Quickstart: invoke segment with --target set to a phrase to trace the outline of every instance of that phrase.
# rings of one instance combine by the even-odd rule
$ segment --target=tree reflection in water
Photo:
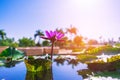
[[[65,59],[63,58],[58,58],[54,59],[54,62],[56,62],[57,66],[61,65],[59,64],[64,65],[64,63]]]
[[[86,78],[90,75],[92,75],[92,71],[88,69],[82,69],[84,70],[80,70],[76,71],[78,72],[78,75],[82,75],[83,78]]]
[[[73,68],[79,64],[79,61],[77,59],[65,58],[59,57],[55,59],[54,58],[54,62],[56,62],[57,66],[61,65],[59,64],[64,65],[64,62],[67,61],[68,63],[68,65],[72,65],[72,68],[75,69]]]
[[[68,65],[70,65],[71,63],[73,70],[74,68],[74,67],[78,65],[79,61],[76,59],[69,59],[68,61]]]

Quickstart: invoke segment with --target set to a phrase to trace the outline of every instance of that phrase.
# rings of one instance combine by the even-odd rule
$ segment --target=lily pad
[[[17,48],[10,47],[6,49],[1,52],[0,57],[1,58],[6,58],[11,57],[13,59],[11,60],[16,60],[20,59],[24,57],[24,52],[21,51],[16,49]]]

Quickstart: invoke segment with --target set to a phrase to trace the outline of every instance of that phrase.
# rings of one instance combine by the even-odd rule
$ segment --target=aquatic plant
[[[24,52],[21,51],[16,49],[17,48],[9,47],[7,48],[1,52],[0,57],[1,58],[7,59],[8,58],[12,58],[12,60],[18,60],[23,58],[24,56]]]
[[[109,77],[114,78],[112,80],[114,79],[116,80],[120,79],[120,72],[119,71],[115,71],[109,72],[110,71],[106,71],[102,72],[96,73],[95,74],[94,76],[99,77],[104,77],[108,78]],[[116,78],[117,79],[115,79],[115,78]],[[109,80],[110,80],[110,79],[109,78]]]
[[[39,59],[29,58],[28,60],[26,59],[24,60],[27,70],[28,71],[32,72],[36,72],[48,70],[52,67],[50,67],[51,65],[51,61],[44,59]]]
[[[50,40],[51,44],[51,59],[52,61],[53,48],[55,42],[58,41],[62,41],[62,39],[64,35],[63,33],[55,31],[45,31],[46,35],[47,36],[41,36],[41,38],[45,39]]]
[[[101,59],[102,60],[97,59],[99,60],[90,61],[92,62],[87,62],[88,66],[89,69],[95,71],[114,71],[118,69],[120,69],[120,55],[115,55],[110,58],[108,58],[107,57],[106,62],[105,61]]]

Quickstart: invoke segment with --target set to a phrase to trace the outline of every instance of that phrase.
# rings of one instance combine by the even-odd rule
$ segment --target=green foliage
[[[99,60],[100,59],[96,60],[93,60],[92,63],[105,63],[114,62],[118,60],[120,60],[120,55],[117,55],[113,56],[111,58],[107,58],[107,62],[103,62],[105,61],[101,59]]]
[[[28,47],[35,46],[35,44],[34,40],[30,39],[32,38],[27,38],[23,37],[22,39],[19,39],[19,46],[22,47],[27,47],[30,46]]]
[[[107,58],[107,62],[105,62],[105,61],[101,59],[99,60],[100,59],[96,60],[93,60],[92,63],[107,63],[114,62],[118,60],[120,60],[120,55],[115,55],[109,58]]]
[[[27,71],[34,72],[42,71],[47,70],[51,68],[51,61],[50,60],[42,59],[30,59],[26,60],[26,58],[24,61],[26,65],[27,69]]]
[[[24,57],[24,53],[20,51],[15,49],[16,48],[10,47],[1,52],[0,57],[3,58],[12,57],[12,60],[16,60]]]
[[[107,59],[107,62],[114,62],[114,67],[116,68],[120,68],[120,55],[114,55],[116,56],[112,56],[112,57]]]
[[[3,40],[5,39],[6,35],[7,34],[3,31],[5,30],[0,30],[0,39]]]
[[[120,47],[120,43],[116,43],[115,46]]]
[[[94,48],[86,51],[88,55],[89,54],[98,54],[102,52],[104,50],[100,47],[96,48]]]
[[[45,40],[42,42],[42,46],[50,46],[49,41]]]
[[[38,36],[44,36],[44,33],[40,30],[36,30],[36,34],[35,32],[34,37],[35,38]]]
[[[0,40],[0,46],[9,46],[9,42],[5,40]]]
[[[32,56],[28,56],[28,59],[33,60],[34,60],[34,57]]]
[[[115,69],[120,69],[120,55],[115,55],[110,58],[107,58],[107,62],[106,62],[102,60],[93,60],[92,63],[95,63],[99,65],[102,63],[105,65],[110,64],[109,68],[110,67],[113,67]],[[87,62],[87,64],[91,63],[92,62]],[[103,65],[103,67],[104,67],[104,66]]]
[[[104,49],[103,48],[104,52],[108,52],[109,54],[109,52],[114,53],[119,53],[120,52],[120,48],[109,46],[105,46],[103,47]]]
[[[85,54],[87,55],[83,54],[81,54],[77,56],[78,60],[85,62],[85,61],[89,61],[95,59],[96,59],[98,58],[94,55],[89,55]]]
[[[14,43],[14,38],[7,38],[3,40],[0,40],[0,46],[9,46],[14,47],[18,47],[18,45],[15,41]]]
[[[44,35],[43,31],[39,30],[36,30],[35,34],[34,35],[34,39],[35,41],[38,36],[38,41],[36,45],[37,46],[41,46],[40,41],[40,36],[44,36]]]
[[[19,46],[17,42],[14,42],[12,43],[8,46],[13,47],[17,48]]]
[[[7,57],[11,56],[12,52],[12,49],[10,47],[6,49],[1,52],[0,57]]]
[[[107,62],[112,62],[118,60],[120,60],[120,55],[115,55],[110,58],[107,58]]]
[[[87,53],[90,54],[99,54],[104,52],[105,53],[119,53],[120,52],[120,48],[109,46],[101,46],[103,47],[94,48],[87,50]]]
[[[120,79],[120,72],[116,71],[112,71],[110,72],[106,71],[104,72],[100,72],[95,74],[94,76],[95,76],[108,77],[110,77]]]
[[[27,71],[25,80],[51,80],[53,75],[52,76],[52,71],[50,70],[46,70],[48,71],[43,71],[35,72],[31,72]]]
[[[106,63],[102,60],[93,60],[92,63]],[[91,63],[89,62],[88,62],[86,63]]]

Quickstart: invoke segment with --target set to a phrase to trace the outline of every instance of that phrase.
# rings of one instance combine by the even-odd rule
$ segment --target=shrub
[[[95,59],[96,59],[98,58],[94,55],[90,55],[86,54],[88,55],[82,54],[78,55],[77,58],[81,61],[86,62],[84,61],[89,61]]]
[[[88,55],[89,54],[95,54],[96,55],[102,53],[119,53],[120,52],[120,48],[109,46],[101,46],[103,47],[93,48],[86,51]]]

